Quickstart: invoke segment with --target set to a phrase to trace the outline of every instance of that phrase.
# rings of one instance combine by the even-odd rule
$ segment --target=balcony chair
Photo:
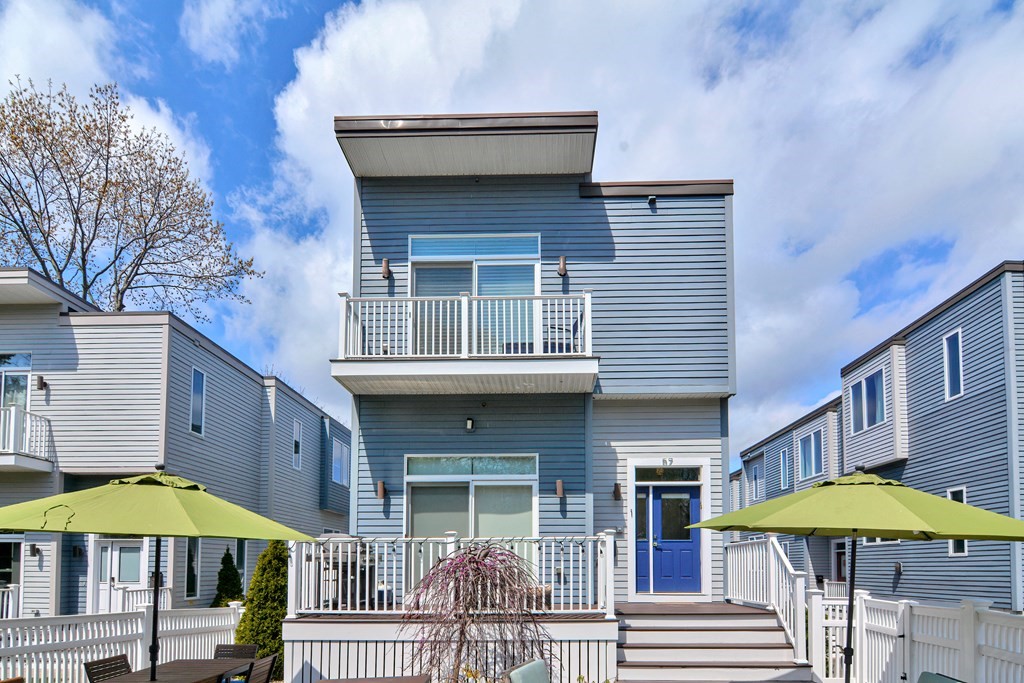
[[[918,680],[918,683],[964,683],[958,680],[941,674],[926,672],[922,672]]]
[[[92,661],[84,664],[86,675],[89,683],[97,683],[118,677],[133,672],[127,655],[122,654],[117,656]]]
[[[229,659],[233,658],[244,659],[254,659],[257,657],[258,645],[250,644],[223,644],[215,646],[214,659]]]
[[[539,659],[535,659],[518,665],[507,670],[502,674],[500,680],[504,683],[550,683],[550,678],[547,667],[544,661]]]
[[[271,683],[273,670],[277,659],[277,654],[271,656],[259,659],[253,664],[246,679],[246,683]]]

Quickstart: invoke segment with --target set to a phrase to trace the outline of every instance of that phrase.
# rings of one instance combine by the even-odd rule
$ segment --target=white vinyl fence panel
[[[151,608],[147,604],[142,609],[131,612],[39,618],[11,619],[0,622],[0,678],[23,676],[30,683],[87,683],[84,671],[84,662],[124,654],[128,656],[133,668],[138,670],[149,662]],[[160,662],[183,658],[211,658],[216,645],[233,643],[241,610],[230,608],[169,610],[160,612]]]

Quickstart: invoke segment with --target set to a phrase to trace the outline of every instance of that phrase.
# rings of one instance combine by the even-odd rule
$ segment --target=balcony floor
[[[593,391],[598,371],[599,359],[595,357],[564,356],[555,358],[525,358],[519,357],[415,359],[411,358],[384,358],[332,360],[332,376],[354,395],[392,395],[427,394],[444,395],[467,394],[519,394],[586,393]]]
[[[43,473],[48,473],[53,471],[53,462],[28,455],[12,453],[0,453],[0,472]]]

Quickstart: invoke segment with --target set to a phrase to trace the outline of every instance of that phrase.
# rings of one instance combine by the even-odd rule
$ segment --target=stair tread
[[[687,662],[669,661],[637,662],[618,662],[618,668],[672,668],[681,669],[704,668],[714,668],[759,669],[763,668],[774,669],[793,669],[810,668],[810,664],[799,664],[792,662],[752,661],[736,661],[724,662],[720,660],[709,660],[707,661],[691,661]]]
[[[774,632],[783,631],[782,627],[777,625],[771,626],[766,625],[736,626],[700,626],[688,624],[684,625],[662,626],[637,626],[622,624],[620,622],[619,631],[657,632],[668,631],[679,631],[698,632],[705,631],[720,632],[737,631]]]
[[[791,649],[791,645],[787,643],[754,643],[750,644],[746,643],[709,643],[705,644],[697,643],[660,643],[656,644],[640,643],[619,643],[618,647],[632,649],[656,649],[660,648],[667,649],[728,649],[732,650],[757,649]]]
[[[616,614],[626,616],[633,615],[664,616],[703,615],[726,616],[739,615],[747,616],[756,615],[770,615],[775,616],[773,612],[764,609],[728,603],[624,603],[616,607]]]

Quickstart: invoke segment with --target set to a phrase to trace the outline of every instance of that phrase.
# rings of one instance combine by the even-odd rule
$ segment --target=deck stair
[[[812,672],[809,666],[795,664],[793,651],[775,614],[769,611],[724,603],[626,603],[619,606],[618,680],[656,683],[681,681],[722,682],[757,681],[812,681]]]

